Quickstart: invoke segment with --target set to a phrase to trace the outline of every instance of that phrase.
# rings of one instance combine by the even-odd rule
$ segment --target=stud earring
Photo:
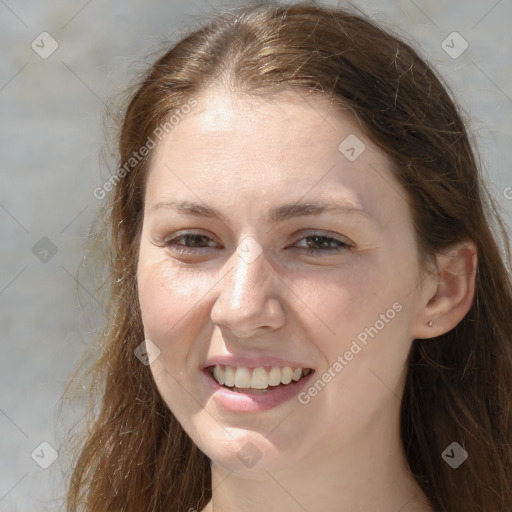
[[[434,323],[434,320],[429,320],[427,323],[428,327],[433,327]]]

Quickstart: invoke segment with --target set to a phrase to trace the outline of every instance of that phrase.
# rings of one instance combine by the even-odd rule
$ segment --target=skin
[[[381,512],[425,512],[433,510],[409,471],[399,437],[399,413],[408,353],[413,339],[437,336],[457,325],[471,306],[476,258],[474,247],[469,241],[436,258],[437,272],[422,271],[408,205],[383,153],[367,138],[348,111],[333,110],[325,99],[287,91],[272,100],[236,97],[225,90],[212,90],[198,98],[199,103],[154,150],[147,183],[138,270],[139,298],[146,337],[161,351],[150,367],[160,393],[189,436],[212,461],[213,499],[205,511],[264,511],[352,512],[374,510]],[[350,348],[352,341],[397,303],[402,308],[307,405],[293,399],[270,410],[250,413],[230,412],[217,405],[204,383],[200,369],[210,357],[221,355],[278,357],[297,361],[321,375]],[[267,220],[268,210],[293,201],[344,202],[350,209],[293,217],[278,223]],[[225,219],[208,218],[177,211],[164,202],[186,200],[217,208]],[[305,249],[313,234],[333,237],[349,245],[342,249],[306,254]],[[350,162],[337,147],[349,134],[356,134],[366,148],[356,160]],[[208,237],[177,242],[200,245],[185,255],[165,242],[186,230]],[[248,441],[256,446],[262,456],[254,466],[246,468],[236,456]],[[248,263],[235,252],[247,236],[259,256]]]

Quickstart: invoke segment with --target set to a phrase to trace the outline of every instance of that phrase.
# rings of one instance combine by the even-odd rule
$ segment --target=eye
[[[183,254],[192,254],[196,253],[198,249],[202,249],[215,246],[215,242],[208,236],[198,233],[182,233],[166,241],[165,245],[173,250],[174,250]]]
[[[291,248],[298,248],[303,252],[309,255],[318,256],[328,253],[337,253],[352,248],[351,244],[343,240],[334,237],[319,233],[314,233],[298,240]],[[165,246],[173,250],[183,254],[195,254],[209,248],[218,246],[211,238],[203,234],[191,232],[193,233],[183,233],[169,239],[165,242]]]
[[[305,241],[305,246],[302,244],[303,250],[306,254],[318,256],[322,253],[335,253],[350,249],[351,244],[343,240],[323,234],[318,233],[314,233],[299,240],[294,247],[300,247],[299,242]]]

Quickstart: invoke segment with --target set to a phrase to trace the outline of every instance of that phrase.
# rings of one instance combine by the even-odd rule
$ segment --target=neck
[[[365,440],[339,450],[334,446],[329,446],[325,454],[321,452],[286,471],[259,474],[257,478],[248,478],[226,470],[212,462],[212,499],[203,512],[254,512],[264,510],[268,512],[305,512],[352,512],[356,510],[378,510],[382,512],[434,512],[428,500],[410,473],[399,439],[394,438],[387,444],[380,438],[376,444]],[[335,449],[340,456],[332,456]]]

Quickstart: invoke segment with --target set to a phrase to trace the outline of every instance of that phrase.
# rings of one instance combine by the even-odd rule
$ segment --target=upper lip
[[[312,369],[311,367],[296,361],[286,360],[281,358],[269,357],[245,357],[223,356],[209,358],[202,367],[203,370],[216,365],[222,365],[236,367],[245,367],[251,369],[268,366],[297,368]]]

